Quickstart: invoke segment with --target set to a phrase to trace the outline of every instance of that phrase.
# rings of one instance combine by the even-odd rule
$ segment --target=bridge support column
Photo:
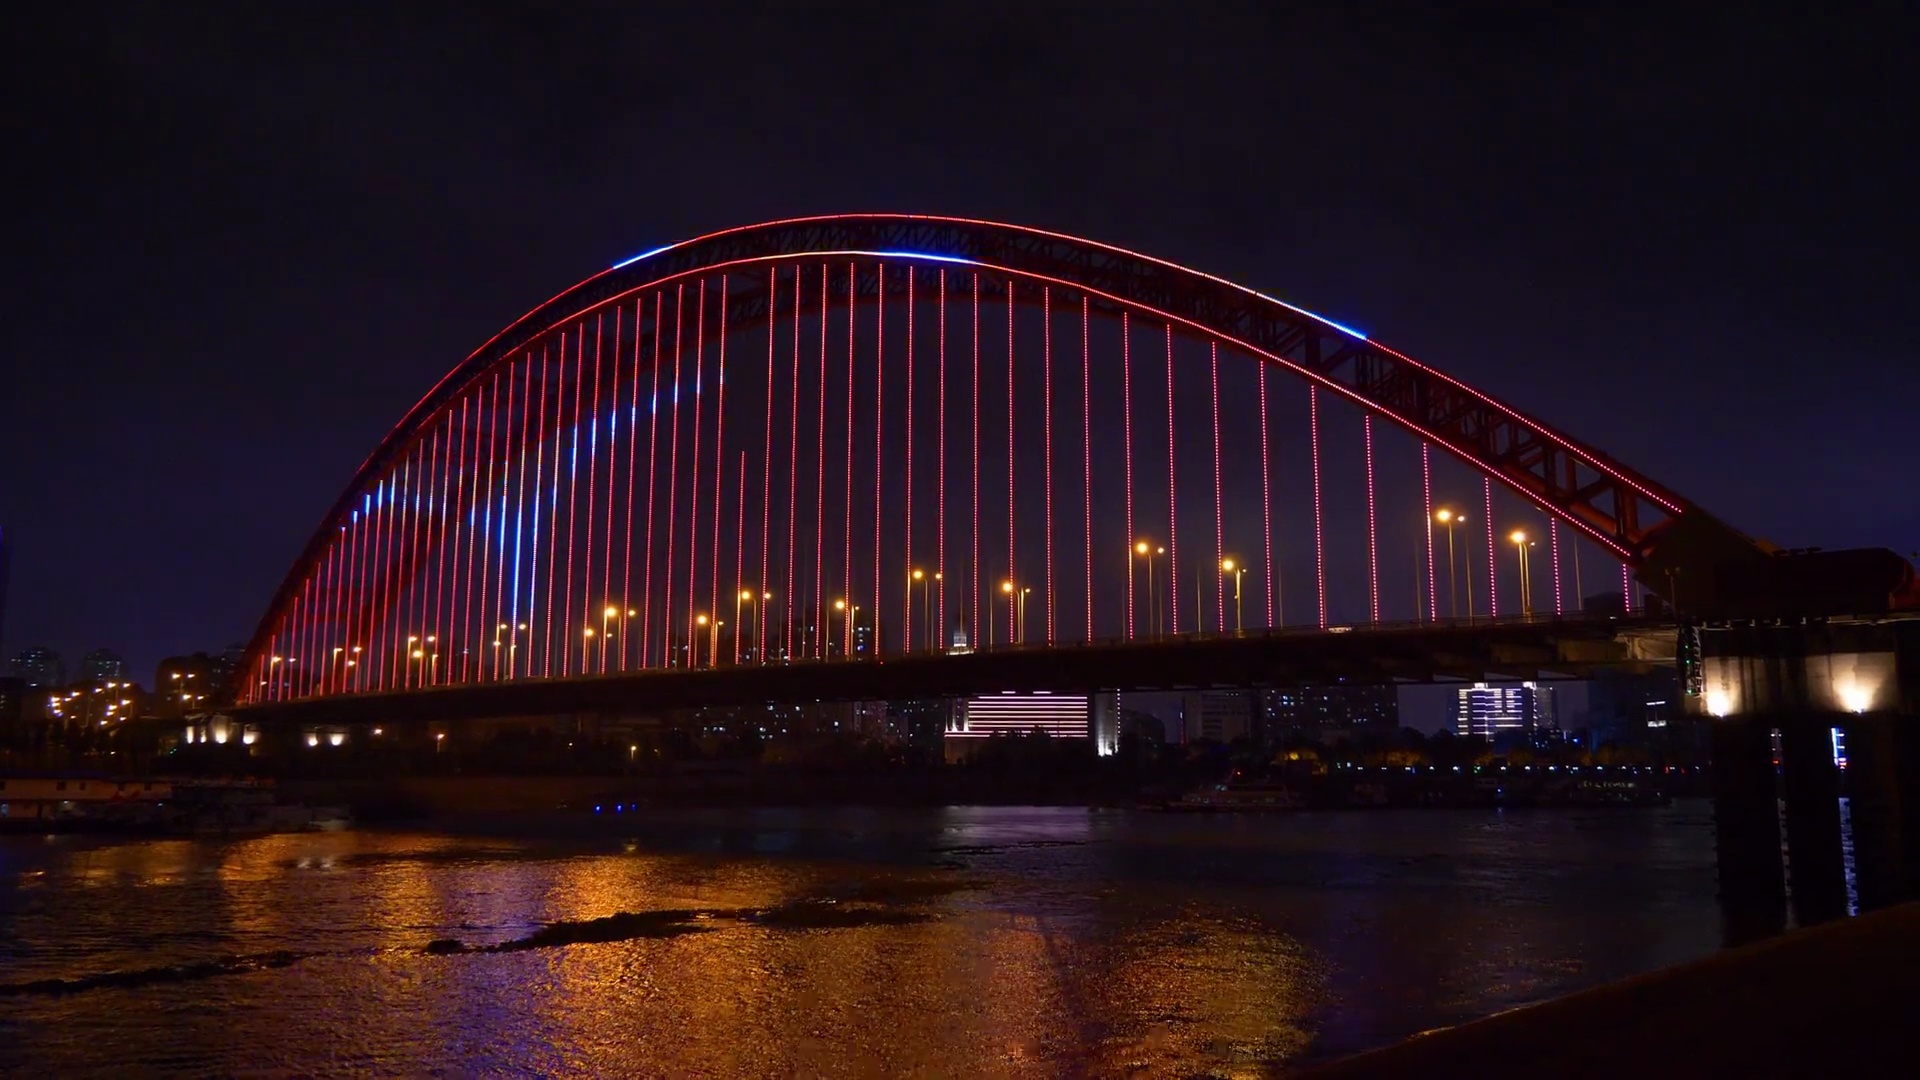
[[[1848,796],[1858,900],[1861,912],[1898,904],[1910,896],[1905,849],[1912,833],[1904,819],[1901,753],[1903,749],[1898,717],[1890,711],[1855,715],[1842,724],[1847,765],[1844,783]]]
[[[1781,733],[1781,754],[1789,885],[1796,922],[1803,927],[1843,917],[1848,913],[1838,772],[1834,759],[1832,729],[1844,719],[1839,715],[1798,709],[1775,720]]]
[[[1900,833],[1902,899],[1920,899],[1920,621],[1908,621],[1894,625],[1895,687],[1891,703],[1894,713],[1892,720],[1893,768]]]
[[[1716,719],[1711,730],[1717,870],[1726,944],[1730,947],[1778,934],[1784,929],[1786,900],[1775,777],[1769,728],[1751,717]]]

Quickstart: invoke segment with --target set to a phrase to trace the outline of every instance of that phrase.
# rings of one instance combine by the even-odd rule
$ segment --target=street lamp
[[[1455,564],[1454,525],[1467,520],[1467,516],[1447,508],[1441,508],[1435,512],[1435,519],[1446,528],[1448,545],[1449,563],[1450,613],[1452,618],[1458,619],[1458,591],[1455,579]],[[1474,618],[1474,607],[1471,569],[1472,551],[1470,546],[1465,555],[1465,572],[1468,607],[1468,620],[1470,625]]]
[[[1133,549],[1134,553],[1145,558],[1149,577],[1150,619],[1153,634],[1157,636],[1162,631],[1157,589],[1157,577],[1154,564],[1155,556],[1165,554],[1165,548],[1141,539],[1136,542]]]
[[[743,624],[742,617],[742,607],[753,599],[752,591],[743,589],[737,592],[735,599],[735,624],[736,630],[734,639],[733,662],[736,666],[741,662],[741,636]]]
[[[906,605],[906,615],[903,625],[903,651],[911,652],[913,636],[911,630],[912,625],[911,616],[912,600],[911,593],[917,583],[925,583],[926,575],[923,569],[913,567],[908,574]]]
[[[1530,591],[1530,567],[1529,550],[1530,544],[1524,531],[1516,530],[1508,537],[1516,548],[1519,569],[1523,618],[1530,618],[1532,614]]]
[[[1017,587],[1013,581],[1009,580],[1002,583],[1002,592],[1007,597],[1010,607],[1010,614],[1014,615],[1015,627],[1010,644],[1021,644],[1024,640],[1024,606],[1027,595],[1031,592],[1031,588]]]
[[[836,599],[834,603],[834,609],[839,612],[844,612],[845,620],[845,636],[844,655],[850,659],[853,653],[854,623],[859,609],[858,605],[849,605],[845,599]]]
[[[688,645],[689,656],[687,665],[690,669],[698,666],[698,633],[691,635]],[[708,626],[709,620],[705,614],[696,614],[694,621],[696,627],[703,628]]]
[[[1236,635],[1242,631],[1242,580],[1246,572],[1245,566],[1238,566],[1234,559],[1228,558],[1222,560],[1221,567],[1223,573],[1232,575],[1234,583],[1235,623],[1235,629]]]

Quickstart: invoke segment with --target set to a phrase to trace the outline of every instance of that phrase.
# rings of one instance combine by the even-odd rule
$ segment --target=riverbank
[[[1309,1071],[1304,1080],[1362,1080],[1449,1075],[1536,1080],[1541,1077],[1615,1079],[1632,1076],[1849,1077],[1912,1076],[1920,1053],[1920,1030],[1912,1022],[1913,1005],[1920,996],[1920,902],[1814,928],[1412,1039]]]

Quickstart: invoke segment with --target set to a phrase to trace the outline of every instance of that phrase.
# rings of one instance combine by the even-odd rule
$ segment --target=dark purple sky
[[[1506,14],[1419,20],[1282,14],[1056,17],[977,3],[883,22],[615,12],[480,14],[464,6],[342,19],[66,5],[15,17],[8,245],[16,336],[0,391],[0,523],[15,548],[4,648],[120,649],[145,679],[160,656],[241,641],[308,533],[379,436],[453,363],[526,308],[623,256],[716,227],[805,212],[892,208],[996,217],[1104,239],[1216,272],[1361,326],[1639,467],[1745,530],[1788,545],[1920,547],[1914,434],[1917,140],[1908,28],[1888,17],[1775,21],[1745,11],[1718,22]]]

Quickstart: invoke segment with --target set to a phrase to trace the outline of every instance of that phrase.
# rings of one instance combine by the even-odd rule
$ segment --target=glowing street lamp
[[[1155,556],[1165,555],[1165,548],[1151,543],[1147,540],[1141,539],[1136,541],[1133,547],[1134,554],[1145,558],[1149,580],[1149,600],[1150,622],[1152,633],[1157,637],[1161,631],[1162,621],[1160,617],[1157,587],[1157,575],[1155,571]]]
[[[1027,595],[1031,592],[1030,588],[1017,587],[1012,580],[1002,582],[1002,592],[1006,596],[1015,619],[1015,631],[1012,644],[1021,644],[1024,639],[1024,606]]]
[[[1516,530],[1510,534],[1509,539],[1516,547],[1520,578],[1521,590],[1522,612],[1523,617],[1530,618],[1532,614],[1530,590],[1530,566],[1529,549],[1531,545],[1525,532],[1520,530]]]
[[[1456,561],[1455,557],[1454,524],[1467,521],[1467,515],[1442,507],[1434,513],[1435,520],[1445,527],[1447,536],[1449,573],[1450,617],[1459,618],[1458,603],[1459,596],[1455,573]],[[1474,618],[1474,607],[1471,570],[1472,551],[1470,546],[1467,552],[1465,573],[1468,604],[1468,622],[1472,622]]]
[[[845,642],[844,651],[847,658],[851,659],[853,654],[854,630],[855,621],[859,608],[857,604],[849,605],[845,599],[836,599],[834,603],[834,610],[845,613]]]
[[[1242,631],[1242,580],[1246,572],[1245,566],[1238,566],[1232,558],[1222,559],[1221,568],[1223,573],[1231,575],[1234,581],[1235,625],[1236,635]]]

